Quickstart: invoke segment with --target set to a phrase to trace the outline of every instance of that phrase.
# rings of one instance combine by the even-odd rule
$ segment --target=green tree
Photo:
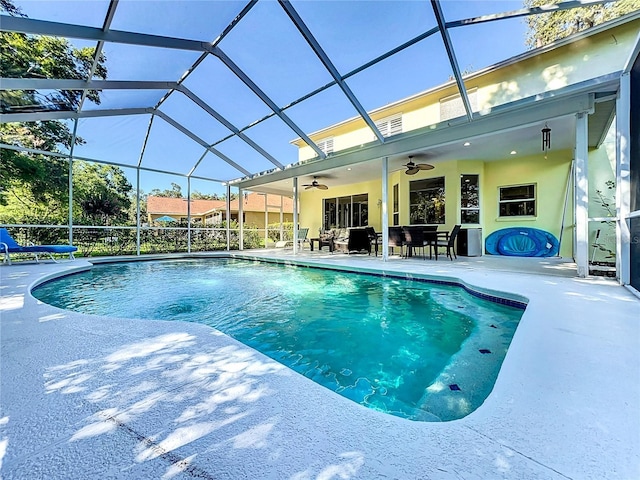
[[[67,40],[55,37],[37,36],[11,32],[0,32],[0,76],[12,78],[48,78],[85,79],[89,77],[94,60],[94,48],[74,48]],[[42,200],[49,195],[55,195],[61,186],[57,181],[66,175],[66,161],[22,151],[2,149],[0,153],[0,205],[7,205],[9,192],[17,187],[24,199],[27,192],[31,194],[34,200]],[[58,153],[71,147],[72,143],[80,144],[84,141],[78,137],[74,139],[66,123],[58,121],[40,121],[25,123],[8,123],[0,125],[0,138],[3,143],[23,148],[41,150]],[[42,93],[31,90],[0,91],[0,108],[3,113],[50,110],[74,110],[81,104],[82,91],[57,91]],[[10,0],[0,0],[0,10],[12,16],[25,16]],[[100,56],[94,76],[100,78],[106,78],[105,56]],[[99,91],[89,91],[86,98],[99,104]]]
[[[127,223],[130,214],[132,186],[120,168],[114,166],[89,163],[81,161],[75,161],[73,171],[74,199],[74,214],[77,210],[76,222],[81,223],[99,225],[116,225]]]
[[[640,0],[620,0],[616,2],[559,11],[525,17],[528,28],[526,36],[526,43],[529,47],[534,48],[546,45],[578,32],[631,12],[640,10]],[[524,0],[525,7],[529,8],[558,3],[562,0]]]
[[[180,198],[184,198],[182,194],[181,185],[171,182],[171,189],[159,190],[161,189],[153,189],[148,195],[160,197]]]
[[[195,191],[191,193],[191,199],[198,200],[196,199],[211,200],[223,200],[224,198],[223,196],[219,196],[217,193],[209,194],[202,193],[198,191]]]

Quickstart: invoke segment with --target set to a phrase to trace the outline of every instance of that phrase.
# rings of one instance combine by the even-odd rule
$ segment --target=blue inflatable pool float
[[[525,227],[512,227],[495,231],[486,238],[485,247],[488,254],[495,255],[529,257],[546,257],[558,255],[559,250],[559,243],[556,237],[549,232],[543,230]]]

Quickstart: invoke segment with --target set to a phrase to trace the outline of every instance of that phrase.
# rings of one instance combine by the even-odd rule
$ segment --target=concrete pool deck
[[[559,260],[498,262],[488,257],[433,262],[395,259],[385,263],[378,257],[302,253],[295,257],[303,262],[458,278],[468,284],[527,297],[530,301],[513,339],[492,393],[481,407],[463,419],[444,423],[414,422],[367,409],[336,394],[207,326],[175,322],[116,319],[83,315],[41,304],[28,293],[32,285],[60,272],[91,267],[87,261],[22,263],[0,266],[1,389],[0,394],[0,476],[4,479],[85,479],[89,478],[154,479],[490,479],[640,479],[640,299],[607,278],[577,279],[570,263]],[[251,251],[247,256],[292,260],[291,251]]]

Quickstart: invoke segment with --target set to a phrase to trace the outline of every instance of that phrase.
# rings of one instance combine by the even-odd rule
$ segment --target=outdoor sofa
[[[342,229],[333,229],[320,235],[321,241],[327,243],[332,240],[333,241],[334,251],[341,251],[348,254],[365,251],[370,254],[371,252],[371,240],[367,228],[355,227],[354,228]]]

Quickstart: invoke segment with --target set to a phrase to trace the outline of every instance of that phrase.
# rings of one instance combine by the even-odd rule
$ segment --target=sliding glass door
[[[333,228],[343,228],[368,226],[368,194],[359,194],[361,195],[346,196],[335,198],[328,198],[323,200],[323,227],[325,230]]]

